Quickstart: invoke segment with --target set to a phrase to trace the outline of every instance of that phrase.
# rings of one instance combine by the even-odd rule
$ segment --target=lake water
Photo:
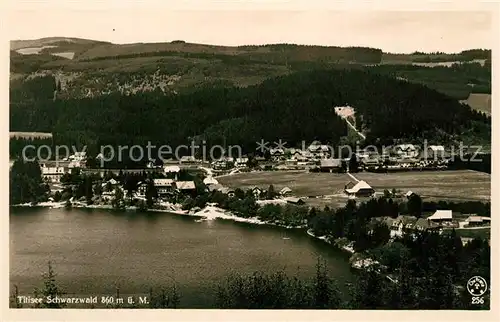
[[[233,272],[250,273],[258,270],[270,273],[283,270],[291,275],[313,276],[318,258],[325,260],[331,277],[335,279],[340,289],[345,290],[345,285],[353,279],[346,255],[319,240],[315,240],[302,231],[288,230],[270,226],[254,225],[221,220],[196,222],[198,218],[162,213],[143,214],[135,213],[120,213],[103,210],[30,208],[12,210],[10,216],[10,281],[11,293],[16,284],[20,295],[33,295],[33,288],[42,286],[41,274],[47,271],[47,262],[51,261],[57,275],[56,280],[68,295],[85,296],[115,295],[118,286],[121,295],[146,295],[150,288],[169,287],[175,282],[181,295],[180,307],[209,307],[213,305],[216,285]]]

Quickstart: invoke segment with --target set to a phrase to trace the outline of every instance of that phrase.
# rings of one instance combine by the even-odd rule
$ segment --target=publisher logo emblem
[[[467,283],[467,289],[470,294],[475,297],[477,297],[481,296],[486,292],[488,288],[487,283],[485,279],[479,276],[475,276],[471,278],[470,278]]]

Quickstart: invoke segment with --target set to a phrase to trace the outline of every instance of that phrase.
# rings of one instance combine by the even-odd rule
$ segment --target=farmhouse
[[[491,219],[490,217],[478,216],[469,216],[466,220],[466,221],[468,224],[468,226],[479,226],[488,225],[491,223]]]
[[[396,146],[395,146],[394,150],[397,155],[402,158],[414,158],[418,156],[418,151],[416,147],[412,144],[400,144]]]
[[[159,196],[163,196],[168,194],[172,192],[173,190],[173,186],[174,180],[170,179],[154,179],[153,181],[154,185],[156,188]]]
[[[332,172],[341,168],[342,164],[342,161],[339,159],[333,159],[329,158],[331,159],[321,159],[320,162],[320,171],[325,172]]]
[[[305,203],[306,202],[302,199],[298,197],[286,197],[285,199],[287,203],[293,204],[296,205],[304,205]]]
[[[434,214],[427,218],[428,221],[436,223],[451,222],[452,220],[452,211],[450,210],[437,210]]]
[[[369,184],[364,181],[359,181],[352,188],[348,188],[346,185],[345,192],[350,196],[357,196],[355,197],[369,196],[373,195],[375,191],[374,190]]]
[[[196,188],[195,183],[192,181],[177,181],[179,182],[175,182],[174,184],[177,190],[184,192],[194,191]]]
[[[285,188],[281,189],[279,193],[280,193],[280,195],[284,196],[288,195],[293,191],[288,187],[283,187]]]

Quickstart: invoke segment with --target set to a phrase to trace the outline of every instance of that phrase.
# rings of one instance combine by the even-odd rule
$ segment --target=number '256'
[[[484,298],[482,297],[472,297],[472,304],[484,304]]]

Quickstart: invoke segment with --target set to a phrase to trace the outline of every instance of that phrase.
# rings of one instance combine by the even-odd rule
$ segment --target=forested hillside
[[[203,86],[230,86],[245,87],[259,84],[267,79],[305,70],[351,67],[373,70],[390,76],[425,85],[458,100],[466,100],[470,93],[491,93],[491,51],[480,49],[469,50],[454,54],[436,53],[390,54],[375,48],[322,46],[287,44],[277,44],[246,46],[222,46],[199,44],[176,41],[161,43],[139,43],[122,45],[82,39],[64,38],[48,38],[39,40],[11,42],[11,79],[21,79],[42,74],[55,76],[61,83],[60,98],[74,98],[95,97],[112,93],[131,94],[159,90],[165,93],[179,93]],[[30,50],[29,45],[37,54],[20,54],[14,50]],[[73,54],[72,59],[53,56],[59,54]],[[426,66],[427,61],[437,67]],[[434,64],[443,62],[444,66]]]
[[[342,105],[351,105],[357,110],[357,123],[367,134],[367,142],[384,142],[399,138],[417,141],[425,138],[430,141],[440,141],[460,138],[461,133],[468,131],[479,138],[489,139],[491,129],[488,118],[451,98],[421,85],[413,84],[367,71],[354,69],[303,71],[268,80],[259,85],[242,88],[212,85],[179,95],[167,94],[158,91],[125,96],[115,93],[94,98],[74,99],[57,99],[53,92],[59,85],[52,76],[35,78],[16,88],[11,88],[10,131],[53,131],[56,143],[89,145],[89,148],[107,144],[121,145],[146,144],[148,140],[158,145],[167,144],[175,146],[188,143],[189,139],[195,137],[206,140],[208,145],[225,143],[242,145],[246,151],[255,151],[255,142],[261,139],[272,142],[282,138],[290,146],[316,139],[336,145],[347,132],[345,122],[335,115],[332,107]]]

